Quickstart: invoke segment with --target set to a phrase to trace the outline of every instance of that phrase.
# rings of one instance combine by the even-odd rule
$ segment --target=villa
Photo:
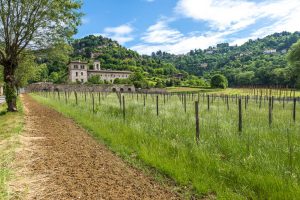
[[[94,61],[92,70],[91,68],[90,70],[87,62],[76,61],[72,61],[68,66],[69,72],[69,81],[72,82],[79,82],[83,83],[87,82],[90,77],[98,75],[101,79],[101,80],[106,81],[113,83],[113,82],[116,78],[123,79],[127,79],[133,73],[130,71],[126,71],[106,70],[102,70],[101,68],[100,61]]]

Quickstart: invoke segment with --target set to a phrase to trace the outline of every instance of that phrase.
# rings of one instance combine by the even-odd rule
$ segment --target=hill
[[[203,76],[208,80],[213,74],[220,73],[224,74],[228,79],[230,86],[253,85],[288,85],[293,86],[295,83],[295,76],[287,63],[286,54],[291,46],[300,39],[300,32],[291,33],[287,32],[280,33],[275,33],[264,38],[255,40],[250,40],[242,45],[240,46],[231,46],[227,43],[217,44],[216,47],[210,47],[204,50],[198,49],[192,50],[188,53],[184,55],[174,55],[159,51],[152,54],[151,58],[165,62],[172,63],[176,68],[198,76]]]
[[[251,40],[240,46],[231,46],[227,43],[218,44],[214,47],[210,47],[206,49],[195,49],[184,55],[175,55],[160,51],[156,52],[151,55],[141,55],[136,52],[126,48],[111,39],[100,36],[88,36],[81,39],[75,39],[68,44],[59,44],[51,49],[45,51],[41,50],[34,53],[37,66],[32,62],[25,62],[23,66],[32,66],[30,72],[30,77],[24,76],[21,72],[20,77],[21,82],[30,82],[49,81],[57,83],[67,82],[68,72],[66,66],[69,60],[100,60],[102,68],[106,69],[121,70],[129,70],[135,72],[135,76],[125,83],[134,83],[139,87],[191,86],[207,86],[212,76],[218,73],[224,74],[227,78],[230,86],[265,85],[263,86],[271,85],[294,86],[296,82],[296,75],[291,67],[287,63],[286,55],[291,45],[300,39],[300,32],[291,33],[287,32],[273,34],[261,39]],[[3,78],[0,72],[0,83]]]
[[[101,36],[95,36],[91,35],[80,39],[75,40],[71,43],[74,49],[74,53],[71,56],[72,59],[89,60],[99,60],[101,63],[101,68],[105,69],[122,70],[128,70],[139,73],[145,77],[146,81],[146,85],[160,87],[164,87],[167,83],[167,85],[180,84],[173,78],[177,73],[182,73],[186,75],[185,78],[190,79],[200,79],[196,77],[189,77],[187,73],[179,69],[176,69],[174,65],[168,62],[165,62],[160,59],[154,58],[150,56],[144,55],[140,55],[136,52],[126,48],[120,45],[115,41]]]

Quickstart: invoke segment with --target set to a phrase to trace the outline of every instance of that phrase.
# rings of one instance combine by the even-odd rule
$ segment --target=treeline
[[[135,72],[136,77],[143,77],[143,84],[137,84],[137,86],[148,87],[184,86],[206,86],[209,84],[198,76],[192,75],[183,70],[177,68],[171,63],[145,55],[140,55],[136,52],[121,46],[117,42],[105,37],[91,35],[84,38],[75,40],[71,42],[74,52],[70,57],[74,60],[87,60],[91,63],[95,60],[99,60],[101,63],[101,68],[105,69],[120,70],[129,70]],[[130,80],[122,81],[116,80],[117,83],[122,82],[130,82]],[[98,82],[96,76],[91,82]],[[135,80],[135,77],[130,77],[134,80]],[[179,73],[180,78],[177,77]],[[139,82],[141,83],[139,78]]]
[[[57,44],[48,49],[44,49],[31,52],[26,52],[23,57],[23,65],[17,74],[17,78],[18,86],[21,87],[29,83],[44,81],[59,83],[64,83],[68,82],[68,72],[67,65],[70,60],[83,60],[93,62],[93,60],[100,60],[102,69],[123,70],[129,70],[134,72],[134,76],[127,80],[116,80],[116,83],[127,83],[134,84],[138,87],[157,87],[180,86],[209,86],[213,75],[222,74],[227,78],[229,87],[238,86],[258,85],[262,86],[277,85],[294,87],[299,77],[299,73],[295,72],[294,66],[288,64],[287,54],[292,45],[300,39],[300,33],[281,32],[283,33],[276,33],[261,39],[251,40],[240,46],[231,46],[227,43],[217,44],[217,47],[210,47],[204,50],[198,49],[192,50],[188,53],[183,55],[175,55],[160,51],[156,52],[151,55],[141,55],[136,52],[126,48],[111,39],[100,36],[88,36],[81,39],[72,39],[68,44],[64,43]],[[90,83],[104,83],[97,77],[94,77],[89,80]],[[3,78],[0,71],[0,83]]]
[[[219,44],[215,47],[210,47],[204,50],[199,49],[193,50],[184,55],[175,55],[159,51],[152,54],[151,58],[171,63],[178,69],[198,76],[202,76],[208,80],[215,74],[224,74],[228,80],[230,86],[264,85],[285,85],[294,86],[296,83],[297,76],[293,71],[293,67],[289,66],[287,60],[286,56],[291,46],[300,39],[300,32],[291,33],[287,32],[273,34],[261,39],[251,40],[240,46],[231,46],[227,43]]]

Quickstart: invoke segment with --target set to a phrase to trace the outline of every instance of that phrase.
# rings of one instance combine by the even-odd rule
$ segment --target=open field
[[[189,87],[169,87],[168,86],[167,91],[172,93],[187,92],[212,92],[223,91],[220,89],[213,89],[207,88],[193,87],[195,88]]]
[[[19,113],[6,113],[7,106],[4,104],[0,106],[0,199],[8,199],[9,195],[7,189],[7,182],[10,178],[12,173],[11,168],[11,164],[14,158],[15,150],[18,145],[18,134],[22,131],[24,119],[23,121],[23,114],[22,107],[19,103]]]
[[[271,92],[271,96],[292,96],[300,97],[300,91],[298,90],[297,89],[294,93],[294,89],[276,89],[256,88],[234,88],[220,89],[208,88],[194,87],[196,88],[188,87],[169,87],[168,86],[167,91],[171,93],[195,93],[200,92],[216,94],[231,95],[249,95],[251,96],[256,95],[260,96],[262,93],[263,97],[265,95],[270,95],[270,90]]]
[[[242,131],[238,131],[239,123],[239,117],[238,100],[234,96],[222,97],[205,96],[201,94],[187,95],[165,95],[123,94],[119,99],[115,93],[77,93],[77,104],[74,93],[56,93],[37,93],[31,95],[40,102],[54,108],[73,119],[87,129],[97,138],[103,141],[116,152],[123,156],[142,160],[145,164],[155,168],[172,178],[179,184],[193,187],[203,197],[213,197],[231,199],[297,199],[300,195],[300,153],[300,134],[299,99],[297,99],[293,120],[294,104],[292,100],[281,100],[268,101],[267,97],[246,99],[241,100]],[[199,113],[200,131],[199,144],[197,145],[195,137],[195,103],[199,99]]]
[[[260,95],[264,96],[264,95],[268,96],[283,97],[283,96],[288,97],[300,97],[300,91],[298,90],[294,91],[294,89],[264,89],[258,88],[254,89],[252,88],[246,89],[248,88],[228,88],[224,90],[220,90],[212,91],[210,92],[214,94],[234,95],[246,95],[255,96],[253,95],[262,96]]]

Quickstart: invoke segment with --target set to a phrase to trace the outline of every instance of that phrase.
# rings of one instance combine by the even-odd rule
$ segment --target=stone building
[[[87,82],[88,78],[89,78],[96,75],[100,76],[101,80],[105,80],[111,82],[113,82],[116,78],[123,79],[129,78],[129,76],[133,73],[129,71],[104,70],[102,70],[101,67],[100,61],[95,61],[93,64],[93,68],[91,69],[90,70],[87,62],[76,61],[72,61],[68,66],[69,72],[69,78],[70,82],[79,82],[83,83]]]

